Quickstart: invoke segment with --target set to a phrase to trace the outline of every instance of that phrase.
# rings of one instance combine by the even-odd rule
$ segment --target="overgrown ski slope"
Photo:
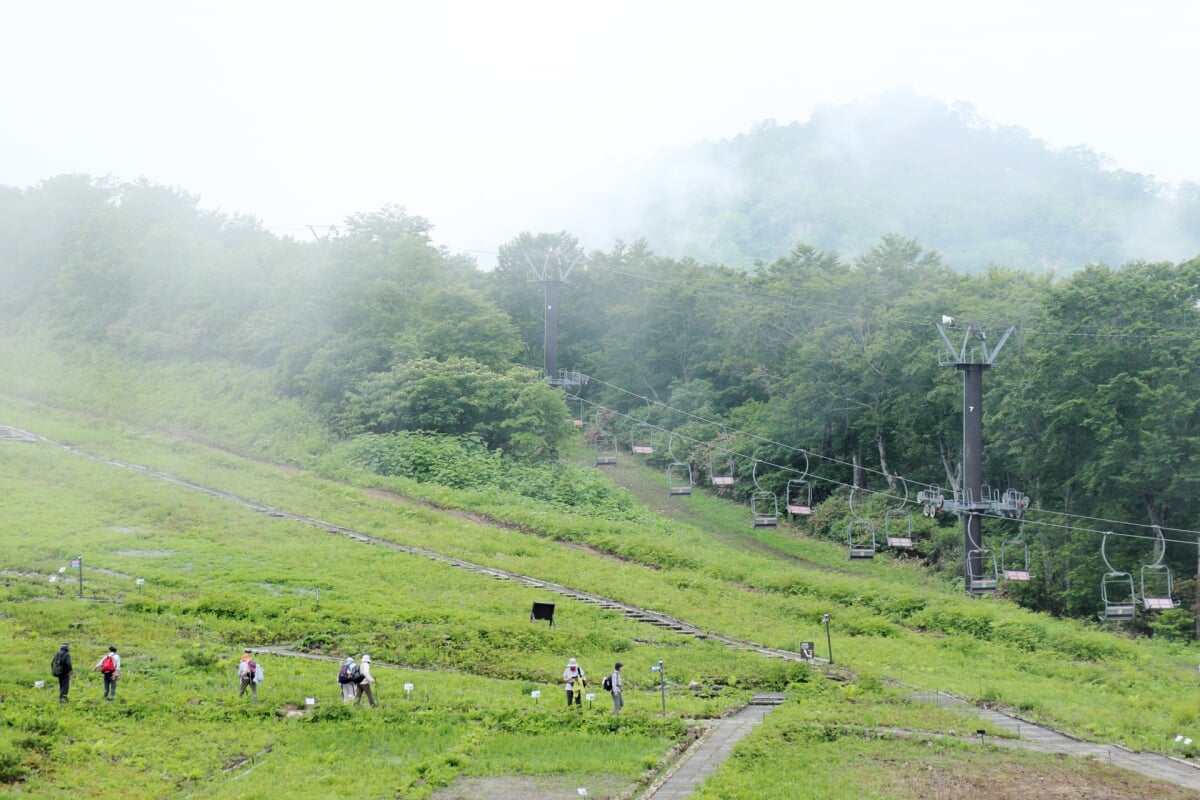
[[[4,633],[10,642],[4,713],[4,779],[36,796],[97,796],[119,790],[145,796],[321,796],[332,787],[370,797],[425,797],[474,775],[557,775],[569,786],[607,787],[592,796],[625,792],[646,779],[692,720],[722,714],[759,689],[788,689],[793,700],[745,744],[720,780],[758,797],[794,797],[785,775],[800,767],[830,786],[825,796],[861,797],[872,782],[901,798],[885,764],[858,769],[862,784],[847,784],[845,764],[883,752],[957,774],[951,763],[975,764],[950,741],[925,750],[907,743],[863,752],[863,733],[886,727],[946,732],[963,726],[961,718],[907,703],[911,690],[938,689],[1001,705],[1089,738],[1181,753],[1173,738],[1197,724],[1195,659],[1190,648],[1137,641],[1021,611],[1003,601],[966,599],[909,563],[848,563],[843,548],[805,537],[802,527],[753,532],[744,506],[705,495],[668,499],[663,476],[624,457],[611,473],[563,469],[560,492],[595,494],[591,513],[569,513],[563,502],[467,479],[459,489],[367,471],[360,447],[335,448],[299,473],[213,449],[146,429],[56,412],[10,399],[0,402],[5,422],[147,470],[135,472],[44,445],[0,442],[6,570]],[[560,584],[673,616],[714,633],[788,650],[810,640],[827,656],[822,615],[828,613],[838,683],[819,679],[806,667],[637,622],[609,611],[267,514],[155,478],[154,470],[386,540]],[[269,678],[258,706],[236,699],[231,664],[246,645],[287,645],[320,657],[371,651],[382,679],[380,714],[342,708],[326,661],[264,657]],[[82,674],[111,641],[122,647],[125,674],[116,705],[101,703],[97,681],[80,674],[67,709],[32,687],[59,641],[72,641]],[[577,657],[595,675],[621,659],[630,693],[625,715],[613,720],[599,703],[572,717],[560,706],[557,678],[568,655]],[[1066,784],[1095,780],[1030,757],[1003,756],[1005,769],[1055,775]],[[72,584],[47,580],[80,553],[84,556],[85,598],[72,597]],[[528,622],[529,602],[548,599],[559,603],[555,629]],[[650,667],[662,659],[668,672],[665,702]],[[831,743],[819,765],[805,761],[815,742]],[[292,720],[312,696],[317,707]],[[361,768],[364,751],[380,768]],[[608,476],[629,490],[606,489]]]

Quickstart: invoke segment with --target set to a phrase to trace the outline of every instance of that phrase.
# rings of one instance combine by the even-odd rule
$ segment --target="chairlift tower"
[[[556,246],[546,250],[541,265],[536,264],[527,252],[523,252],[529,271],[528,281],[541,284],[544,290],[545,319],[544,330],[544,376],[555,384],[561,377],[557,366],[558,288],[567,282],[570,273],[582,257],[581,252],[574,255],[569,264]]]
[[[995,345],[989,348],[985,332],[979,323],[967,323],[961,346],[955,347],[945,329],[957,327],[951,318],[943,316],[943,321],[934,324],[947,350],[940,360],[940,366],[953,366],[963,373],[963,469],[962,502],[944,504],[945,510],[958,512],[963,520],[964,575],[966,588],[971,591],[974,576],[983,575],[981,517],[985,512],[1004,512],[990,495],[985,498],[982,477],[982,453],[983,437],[982,414],[982,373],[991,367],[1015,327],[1010,325],[1006,328]],[[1023,510],[1024,503],[1017,502],[1019,512]]]

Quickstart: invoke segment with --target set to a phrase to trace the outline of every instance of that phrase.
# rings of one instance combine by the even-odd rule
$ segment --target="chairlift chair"
[[[609,433],[605,432],[597,432],[594,437],[595,461],[595,466],[608,466],[617,464],[617,451],[618,447],[616,437]]]
[[[753,527],[773,527],[777,526],[779,511],[777,494],[765,489],[760,485],[757,479],[757,467],[760,461],[755,460],[752,472],[752,479],[755,489],[751,496],[751,506],[753,521]]]
[[[765,527],[776,527],[778,523],[778,501],[776,495],[772,492],[761,490],[751,493],[751,508],[754,528]]]
[[[692,469],[690,463],[678,460],[673,451],[673,442],[675,435],[672,431],[669,437],[667,447],[670,460],[666,470],[669,496],[688,496],[692,495],[693,479]]]
[[[989,548],[981,548],[970,550],[967,555],[967,568],[968,574],[967,591],[973,594],[993,593],[997,590],[999,581],[996,557],[994,552]],[[976,563],[980,564],[977,572],[973,567]]]
[[[849,522],[847,536],[849,556],[850,560],[858,560],[873,559],[876,553],[877,546],[876,539],[876,528],[869,520],[859,519],[854,519]]]
[[[1106,545],[1111,532],[1104,532],[1102,537],[1101,552],[1102,558],[1109,571],[1102,576],[1101,587],[1101,597],[1104,607],[1100,614],[1100,618],[1105,621],[1128,621],[1134,619],[1137,600],[1132,574],[1116,569],[1107,558]]]
[[[1156,556],[1152,562],[1142,567],[1140,577],[1142,604],[1146,610],[1164,610],[1174,608],[1178,605],[1172,598],[1173,583],[1171,571],[1163,562],[1166,549],[1166,540],[1161,528],[1156,528],[1157,535],[1156,544]]]
[[[911,513],[907,510],[907,506],[909,494],[908,483],[901,478],[901,484],[904,494],[899,506],[885,511],[884,516],[884,535],[887,546],[902,550],[911,549],[913,545],[913,521]]]
[[[786,489],[786,509],[788,513],[797,516],[808,516],[813,513],[812,504],[812,486],[810,482],[804,479],[796,478],[788,481]]]
[[[653,438],[653,427],[648,423],[644,422],[640,422],[633,425],[631,433],[631,451],[635,454],[649,455],[654,453]]]
[[[733,459],[731,455],[728,451],[721,451],[724,456],[724,462],[723,467],[719,472],[716,468],[718,462],[715,458],[711,451],[708,458],[709,466],[710,483],[715,486],[733,486],[735,483]]]
[[[905,550],[913,548],[913,536],[914,526],[912,516],[905,508],[893,508],[885,511],[884,520],[884,534],[887,545],[892,548]]]
[[[1142,566],[1140,578],[1141,586],[1141,595],[1143,607],[1148,610],[1165,610],[1178,607],[1179,603],[1173,599],[1173,585],[1171,572],[1166,565],[1159,563]]]
[[[1114,570],[1106,573],[1102,578],[1101,589],[1102,600],[1104,607],[1099,617],[1105,621],[1128,621],[1134,619],[1136,607],[1136,598],[1132,576],[1128,573]]]
[[[1002,542],[1000,552],[1000,568],[1003,579],[1013,581],[1031,581],[1029,546],[1023,539],[1023,526],[1014,538]]]
[[[693,481],[691,465],[685,462],[673,461],[668,465],[666,473],[670,496],[690,496],[692,492]]]
[[[806,479],[810,465],[807,450],[801,450],[805,460],[803,472],[797,477],[788,480],[785,497],[785,507],[788,513],[794,516],[808,516],[812,514],[812,483]]]
[[[848,498],[848,506],[852,519],[848,525],[847,540],[850,560],[873,559],[877,549],[876,534],[876,528],[870,521],[859,517],[854,505],[854,499],[856,487],[851,486]]]

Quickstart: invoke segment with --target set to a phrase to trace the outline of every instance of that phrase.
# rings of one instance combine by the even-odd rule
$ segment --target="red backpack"
[[[115,662],[112,655],[106,655],[102,660],[99,668],[102,673],[110,673],[115,672],[116,668]]]

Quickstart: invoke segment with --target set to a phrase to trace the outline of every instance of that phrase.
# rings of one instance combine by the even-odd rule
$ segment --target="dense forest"
[[[959,269],[977,272],[993,264],[1037,271],[1070,272],[1091,261],[1117,264],[1132,260],[1183,260],[1200,252],[1200,185],[1168,186],[1148,176],[1113,168],[1104,157],[1082,146],[1056,150],[1017,127],[993,125],[965,104],[952,106],[898,90],[872,100],[818,108],[807,121],[781,125],[767,120],[733,139],[699,144],[677,151],[653,164],[651,178],[621,201],[631,220],[625,239],[645,238],[661,254],[745,266],[786,253],[798,240],[854,258],[870,250],[883,235],[893,233],[916,239]]]
[[[301,400],[338,438],[370,441],[428,431],[525,463],[553,461],[576,434],[570,418],[583,417],[627,443],[641,425],[660,435],[656,459],[684,459],[703,483],[715,453],[732,458],[739,500],[756,483],[778,493],[798,474],[811,481],[818,501],[842,509],[854,486],[859,513],[881,515],[929,485],[955,491],[961,482],[961,377],[947,366],[934,323],[949,315],[996,337],[1016,326],[984,384],[986,483],[1027,493],[1033,502],[1024,525],[989,520],[984,535],[995,543],[1021,534],[1032,555],[1034,579],[1008,591],[1020,603],[1057,614],[1093,617],[1099,604],[1102,530],[1119,534],[1106,544],[1109,562],[1132,573],[1164,552],[1182,608],[1140,618],[1141,629],[1188,635],[1195,618],[1200,430],[1198,399],[1200,261],[1079,265],[1067,276],[994,266],[977,272],[957,270],[916,239],[889,233],[855,257],[797,242],[747,268],[658,256],[642,240],[584,253],[570,233],[523,233],[501,246],[492,272],[431,243],[432,223],[396,205],[349,218],[339,235],[305,243],[274,237],[253,220],[199,210],[197,198],[177,189],[74,175],[54,178],[28,189],[0,188],[1,333],[8,337],[52,337],[61,349],[105,348],[134,360],[233,364],[271,374],[277,396]],[[542,380],[545,287],[530,278],[532,264],[574,265],[559,291],[557,364],[588,379],[568,394]],[[916,556],[951,575],[962,571],[953,518],[921,520]]]

